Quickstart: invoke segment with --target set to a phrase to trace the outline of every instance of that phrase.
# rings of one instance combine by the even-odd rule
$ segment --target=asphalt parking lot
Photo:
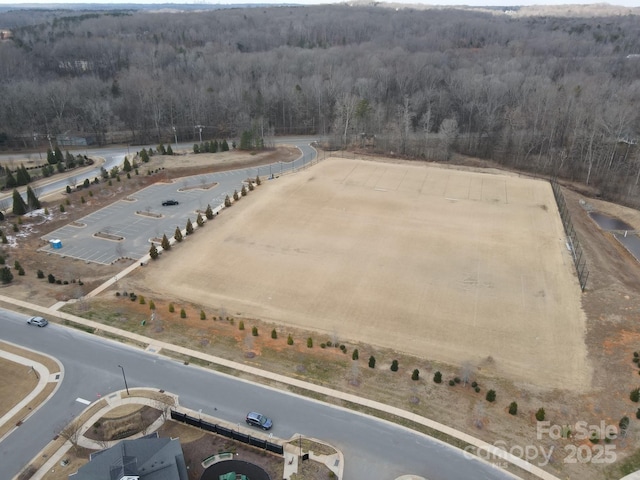
[[[248,179],[247,169],[230,171],[182,178],[168,184],[160,183],[152,185],[110,205],[41,237],[47,241],[60,240],[61,248],[54,248],[50,243],[39,250],[45,252],[62,256],[100,264],[110,264],[121,258],[139,259],[149,252],[151,238],[162,238],[163,233],[172,238],[176,228],[185,229],[188,218],[195,224],[198,211],[204,212],[209,204],[215,212],[220,210],[224,204],[225,197],[242,188],[242,182]],[[162,201],[175,198],[180,204],[171,206],[163,206]],[[213,183],[218,184],[210,188],[202,188]]]

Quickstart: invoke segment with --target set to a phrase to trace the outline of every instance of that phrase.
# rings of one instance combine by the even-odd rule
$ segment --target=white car
[[[45,318],[37,316],[35,316],[28,319],[27,324],[32,325],[34,325],[40,327],[45,327],[48,323],[48,322]]]

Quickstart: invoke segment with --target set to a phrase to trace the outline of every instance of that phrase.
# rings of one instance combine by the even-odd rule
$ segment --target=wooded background
[[[492,160],[508,167],[580,182],[607,198],[635,206],[640,205],[640,157],[637,144],[640,122],[640,15],[589,17],[513,16],[497,10],[492,13],[448,8],[420,10],[368,6],[326,5],[322,6],[234,8],[196,12],[15,10],[1,14],[0,29],[7,31],[0,42],[0,150],[49,148],[48,139],[63,135],[84,137],[99,144],[116,142],[138,144],[194,141],[244,137],[258,145],[265,136],[296,134],[322,135],[332,147],[366,148],[382,154],[447,162],[455,153]]]

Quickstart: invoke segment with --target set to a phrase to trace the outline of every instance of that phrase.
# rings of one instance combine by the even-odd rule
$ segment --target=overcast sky
[[[640,0],[611,0],[607,2],[600,0],[416,0],[408,2],[384,0],[393,3],[406,3],[436,5],[458,5],[481,6],[513,6],[536,5],[556,5],[608,3],[614,5],[629,7],[640,7]],[[311,5],[337,3],[347,3],[328,0],[289,0],[285,2],[281,0],[192,0],[177,0],[173,1],[151,0],[118,0],[106,1],[102,0],[93,2],[85,0],[44,0],[20,2],[13,0],[0,0],[0,4],[10,4],[14,5],[27,4],[45,4],[54,3],[59,4],[72,3],[111,4],[126,3],[133,4],[137,3],[144,4],[169,3],[179,4],[183,3],[192,4],[202,3],[211,4],[235,4],[244,3],[279,4],[286,3],[306,5]]]

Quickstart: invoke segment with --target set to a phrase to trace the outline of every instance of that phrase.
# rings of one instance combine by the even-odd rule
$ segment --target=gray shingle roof
[[[137,477],[141,480],[187,480],[188,476],[181,446],[178,439],[160,438],[150,438],[146,437],[135,440],[124,440],[110,448],[92,455],[91,461],[79,469],[77,473],[69,477],[73,480],[120,480],[124,477]]]

